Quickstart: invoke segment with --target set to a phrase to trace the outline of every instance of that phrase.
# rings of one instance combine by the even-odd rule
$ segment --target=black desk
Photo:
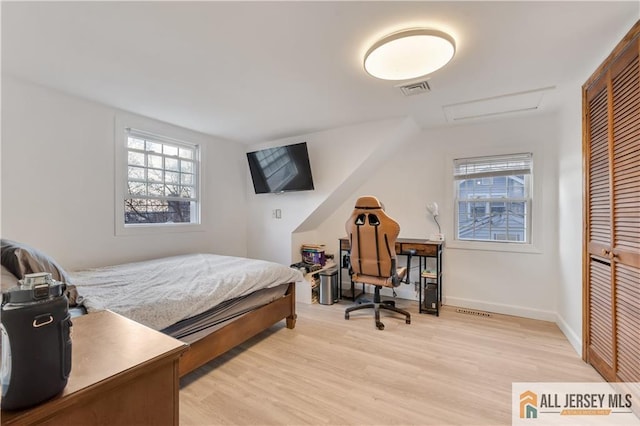
[[[402,255],[406,253],[410,250],[415,250],[416,254],[413,256],[419,258],[419,270],[420,274],[419,293],[419,313],[426,313],[438,315],[442,300],[442,254],[444,242],[440,241],[433,241],[424,239],[402,238],[397,238],[395,246],[396,255]],[[350,253],[350,243],[347,237],[339,238],[340,249],[337,261],[339,265],[338,272],[339,293],[341,298],[347,298],[353,300],[357,297],[353,283],[352,281],[350,296],[344,296],[342,288],[342,272],[344,265],[342,261],[344,255]],[[426,275],[422,273],[427,266],[427,258],[436,258],[436,269],[435,273]],[[437,304],[428,303],[427,291],[431,291],[433,283],[435,286]]]

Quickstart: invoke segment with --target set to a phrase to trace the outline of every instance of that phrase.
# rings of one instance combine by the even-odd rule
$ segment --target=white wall
[[[300,142],[307,142],[315,190],[280,194],[255,194],[247,171],[249,231],[248,251],[249,256],[287,264],[300,261],[300,245],[305,242],[330,243],[333,239],[325,239],[317,234],[316,228],[343,202],[345,197],[364,181],[376,173],[376,167],[415,135],[418,131],[412,119],[393,119],[350,126],[274,141],[258,146],[252,146],[251,150]],[[273,209],[281,209],[282,219],[274,219],[272,213]],[[315,241],[307,241],[315,235]]]
[[[358,195],[373,194],[381,198],[390,214],[402,225],[401,237],[426,237],[438,231],[424,206],[434,200],[441,205],[441,223],[449,241],[445,254],[444,300],[452,304],[557,321],[574,346],[579,345],[581,325],[581,258],[581,199],[575,186],[581,183],[579,91],[567,95],[577,101],[568,103],[561,116],[529,116],[418,132],[411,120],[398,119],[367,123],[269,142],[253,149],[303,141],[308,143],[316,187],[316,191],[273,195],[255,195],[251,186],[243,145],[199,134],[197,138],[207,138],[205,212],[203,232],[118,237],[114,236],[114,120],[117,109],[4,77],[2,96],[2,237],[23,241],[47,251],[70,270],[193,251],[206,251],[268,259],[287,264],[298,260],[300,242],[325,243],[329,253],[337,253],[337,240],[344,235],[344,224]],[[513,147],[535,151],[537,196],[535,202],[545,213],[538,216],[536,243],[539,253],[509,253],[451,248],[452,214],[450,163],[453,157],[500,153]],[[401,286],[400,297],[416,298],[411,286]],[[282,219],[273,219],[271,213],[276,207],[282,210]]]
[[[556,321],[576,351],[581,355],[582,351],[582,248],[583,201],[582,150],[581,94],[580,84],[568,88],[567,102],[560,114],[560,143],[558,149],[558,167],[559,171],[558,188],[558,199],[559,207],[558,226],[562,230],[558,235],[559,255],[559,272],[562,285],[558,289],[557,312]]]
[[[583,71],[583,79],[560,87],[564,101],[562,108],[559,112],[558,181],[558,225],[559,229],[558,242],[560,285],[557,292],[556,321],[578,354],[582,354],[582,341],[583,325],[582,318],[583,302],[582,298],[583,288],[582,276],[583,226],[583,194],[582,113],[582,85],[609,55],[636,22],[639,16],[629,15],[629,25],[617,28],[615,32],[606,32],[601,35],[602,45],[600,49],[591,49],[591,62]]]
[[[426,238],[437,231],[437,227],[427,214],[426,204],[432,200],[440,203],[443,232],[450,237],[453,231],[453,206],[450,162],[456,157],[528,151],[534,152],[534,233],[535,251],[527,253],[520,253],[446,248],[444,262],[445,269],[444,292],[446,302],[455,305],[554,321],[556,317],[556,299],[561,283],[557,261],[558,253],[558,174],[557,149],[560,136],[556,115],[539,115],[505,119],[482,123],[423,131],[418,137],[412,134],[407,143],[398,145],[367,177],[328,212],[320,223],[311,227],[304,226],[305,221],[343,180],[351,179],[349,173],[360,161],[353,155],[364,150],[366,157],[381,147],[388,138],[375,139],[382,128],[393,129],[399,125],[393,122],[373,123],[277,141],[273,145],[303,141],[308,141],[313,170],[318,187],[314,192],[277,195],[249,195],[251,215],[249,253],[256,257],[267,258],[284,263],[296,261],[297,251],[301,242],[313,242],[327,245],[327,252],[337,254],[339,238],[345,235],[344,224],[357,197],[364,194],[374,194],[384,202],[388,213],[401,224],[401,237]],[[416,298],[412,285],[398,288],[401,297]],[[275,207],[282,209],[282,219],[273,219],[270,214]]]
[[[317,229],[319,240],[337,253],[337,239],[344,235],[344,222],[350,213],[358,196],[366,194],[376,195],[385,203],[387,213],[401,224],[401,237],[426,238],[437,231],[437,227],[427,214],[426,206],[429,201],[439,202],[441,224],[448,241],[444,256],[444,294],[446,303],[454,305],[553,321],[556,320],[556,295],[560,282],[557,260],[557,149],[559,134],[555,115],[519,117],[463,126],[449,127],[424,131],[409,144],[403,146],[369,180],[354,191]],[[486,155],[523,151],[534,152],[535,181],[534,206],[534,235],[536,251],[532,253],[518,253],[460,249],[452,249],[453,217],[452,182],[450,164],[452,159],[462,156]],[[412,299],[416,297],[412,286],[403,286],[396,289],[401,297]]]
[[[117,109],[2,76],[2,237],[27,243],[43,250],[55,258],[67,269],[75,269],[196,251],[235,255],[246,255],[246,162],[244,145],[191,132],[193,137],[206,142],[206,156],[203,160],[206,192],[202,194],[204,232],[164,233],[142,236],[114,236],[114,121]]]
[[[401,223],[403,237],[426,237],[438,231],[424,206],[434,200],[441,204],[441,224],[451,247],[452,221],[451,183],[449,164],[453,157],[500,153],[512,145],[536,151],[536,184],[540,191],[535,202],[543,206],[543,222],[536,225],[545,229],[536,242],[540,253],[509,253],[446,248],[444,294],[449,304],[557,321],[578,352],[581,344],[581,188],[580,100],[578,84],[564,98],[571,99],[559,116],[532,116],[417,132],[412,121],[398,119],[367,123],[274,141],[250,149],[307,141],[316,185],[316,191],[273,195],[255,195],[251,186],[243,145],[199,134],[193,136],[208,139],[206,165],[204,232],[118,237],[114,236],[114,119],[119,110],[5,77],[2,89],[2,236],[38,246],[55,257],[67,268],[74,269],[194,251],[204,251],[268,259],[286,264],[297,261],[301,242],[326,243],[328,253],[338,253],[337,239],[344,236],[344,224],[358,195],[371,194],[381,197],[390,215]],[[416,299],[413,288],[404,285],[398,289],[401,297]],[[276,207],[282,210],[282,219],[272,219],[271,213]]]

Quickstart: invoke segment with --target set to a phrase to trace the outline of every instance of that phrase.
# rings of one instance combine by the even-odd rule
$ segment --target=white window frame
[[[452,208],[453,215],[450,230],[452,235],[447,242],[447,248],[475,250],[533,253],[542,253],[539,247],[541,243],[541,226],[542,199],[540,191],[541,183],[541,176],[534,177],[542,167],[542,158],[535,151],[525,150],[515,150],[510,152],[487,155],[466,155],[454,157],[450,156],[448,162],[450,166],[447,179],[450,183],[451,190],[447,198]],[[499,157],[512,155],[519,152],[530,153],[535,160],[532,164],[529,176],[529,194],[527,198],[527,218],[528,242],[468,240],[461,240],[457,238],[458,232],[458,214],[457,181],[455,177],[455,160],[464,158],[489,157]]]
[[[153,234],[169,232],[185,232],[204,231],[202,210],[204,189],[202,185],[204,170],[202,159],[204,158],[204,144],[201,136],[196,133],[167,124],[143,117],[127,114],[116,114],[114,130],[115,150],[115,235],[119,236]],[[195,201],[196,209],[195,214],[196,222],[186,223],[163,223],[125,224],[125,199],[130,198],[128,191],[128,138],[131,131],[141,134],[146,134],[152,139],[176,145],[184,145],[197,147],[198,157],[196,190]]]

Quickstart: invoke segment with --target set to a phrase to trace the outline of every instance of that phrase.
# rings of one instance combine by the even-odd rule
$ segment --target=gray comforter
[[[80,302],[89,312],[108,309],[157,330],[163,329],[179,321],[201,313],[224,301],[248,294],[262,288],[270,288],[283,283],[300,281],[304,279],[299,271],[286,266],[267,261],[209,254],[191,254],[105,267],[89,269],[70,273],[72,283],[76,284],[80,297]]]

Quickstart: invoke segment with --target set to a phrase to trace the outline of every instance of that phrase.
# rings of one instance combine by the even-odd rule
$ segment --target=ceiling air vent
[[[396,86],[400,89],[405,96],[409,96],[430,92],[430,87],[427,80],[422,81],[413,82]]]
[[[448,122],[457,122],[463,120],[478,119],[512,113],[519,113],[529,111],[534,111],[540,109],[544,95],[549,91],[555,89],[555,86],[550,86],[537,89],[507,94],[442,106]]]

